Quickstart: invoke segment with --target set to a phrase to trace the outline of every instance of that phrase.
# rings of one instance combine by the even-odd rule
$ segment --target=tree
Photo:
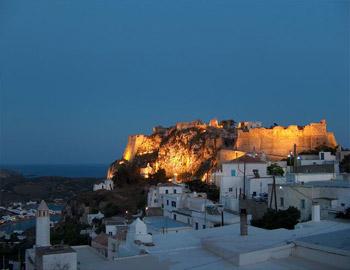
[[[199,192],[203,192],[207,194],[208,199],[212,200],[213,201],[217,201],[219,200],[220,192],[217,186],[215,185],[210,185],[200,180],[193,180],[186,183],[191,191]]]
[[[276,229],[281,228],[290,229],[294,229],[294,226],[297,224],[300,217],[300,212],[297,208],[293,207],[290,207],[286,210],[280,210],[276,211],[269,209],[261,219],[253,220],[251,222],[252,225],[258,227],[268,229]]]
[[[283,168],[278,165],[279,164],[274,163],[272,164],[271,165],[267,167],[267,172],[269,175],[278,176],[282,176],[284,175],[284,171]]]
[[[340,168],[341,172],[343,172],[350,173],[350,154],[345,156],[344,157],[340,164]]]

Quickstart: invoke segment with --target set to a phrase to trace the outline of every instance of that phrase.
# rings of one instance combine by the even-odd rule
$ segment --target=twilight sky
[[[154,125],[171,125],[176,122],[200,119],[207,121],[212,118],[242,120],[260,120],[267,126],[275,122],[281,124],[305,124],[325,118],[340,144],[350,147],[349,104],[349,55],[350,2],[325,0],[305,1],[290,1],[174,0],[73,0],[38,0],[34,1],[0,0],[0,163],[15,164],[64,164],[109,163],[120,156],[130,134],[149,133]]]

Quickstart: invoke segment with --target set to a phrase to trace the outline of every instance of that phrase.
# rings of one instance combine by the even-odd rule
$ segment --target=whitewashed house
[[[185,189],[184,185],[171,183],[161,183],[156,186],[152,186],[149,190],[147,200],[147,207],[150,208],[163,207],[163,196],[169,194],[181,194],[183,193]]]
[[[124,217],[120,217],[116,216],[104,220],[106,234],[110,236],[116,236],[119,231],[126,230],[127,228],[127,223]]]
[[[306,221],[311,219],[312,209],[312,205],[316,204],[320,206],[321,218],[328,218],[334,216],[336,213],[341,212],[350,207],[350,181],[344,180],[332,180],[328,181],[315,181],[302,184],[303,183],[286,183],[277,185],[276,189],[277,209],[284,210],[291,206],[298,208],[301,214],[301,220]],[[272,185],[269,185],[269,202],[271,198]],[[274,195],[272,199],[274,205]]]
[[[205,193],[200,193],[192,192],[194,193],[172,194],[164,195],[164,216],[172,219],[176,221],[184,223],[192,226],[192,228],[196,230],[210,228],[231,224],[239,222],[239,217],[228,212],[223,209],[221,205],[217,205],[212,201],[208,199]]]
[[[99,213],[93,214],[88,214],[87,217],[87,222],[90,226],[91,225],[94,219],[98,219],[100,220],[104,218],[104,214],[99,211],[97,212]]]
[[[329,152],[319,152],[318,155],[299,155],[298,158],[296,167],[289,167],[286,176],[287,182],[296,183],[305,183],[313,181],[328,181],[336,178],[339,174],[339,161],[337,160],[335,155],[333,155]]]
[[[251,198],[268,195],[268,185],[273,182],[273,177],[267,174],[267,167],[271,164],[256,157],[248,155],[245,155],[237,159],[222,164],[222,169],[213,174],[213,180],[220,189],[220,203],[227,209],[237,212],[239,211],[239,199],[245,194],[247,198]],[[277,182],[284,182],[285,178],[278,178]]]
[[[109,179],[106,179],[100,182],[101,183],[94,184],[93,189],[93,191],[102,190],[109,190],[109,191],[114,189],[114,183],[113,181]]]

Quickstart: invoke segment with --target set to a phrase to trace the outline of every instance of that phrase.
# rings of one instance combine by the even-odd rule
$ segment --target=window
[[[231,171],[231,176],[236,176],[236,171],[237,170],[233,169]]]
[[[174,194],[178,193],[177,192],[176,188],[175,190],[174,188]]]
[[[301,209],[305,209],[305,199],[301,199]]]
[[[283,207],[284,207],[284,198],[282,197],[280,197],[280,206]]]
[[[198,230],[198,222],[196,222],[195,225],[195,230]]]
[[[323,160],[324,160],[324,152],[321,152],[320,155],[320,159]]]
[[[167,205],[169,205],[169,200],[167,200]]]
[[[157,203],[157,199],[154,199],[154,203]]]
[[[176,207],[176,201],[172,201],[171,204],[172,207]]]
[[[164,204],[163,205],[162,203],[161,208],[164,208]]]
[[[252,195],[254,197],[258,196],[256,195],[258,194],[254,191]]]
[[[233,190],[233,188],[229,188],[229,192],[232,192]]]
[[[175,213],[173,216],[174,221],[175,220],[176,220],[177,217]]]
[[[166,189],[165,192],[167,194],[170,192]]]
[[[206,227],[206,225],[202,225],[202,229],[205,229]]]
[[[109,235],[112,236],[112,232],[110,230]]]

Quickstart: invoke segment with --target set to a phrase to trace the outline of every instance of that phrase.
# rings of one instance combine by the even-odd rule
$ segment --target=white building
[[[38,207],[36,215],[36,247],[41,247],[50,246],[50,224],[49,209],[45,201],[41,201],[40,205]]]
[[[319,152],[318,155],[299,155],[298,158],[296,167],[290,166],[286,175],[287,182],[296,183],[305,183],[313,181],[328,181],[336,178],[339,174],[339,163],[336,159],[336,156],[331,154],[330,152]]]
[[[213,180],[220,189],[220,203],[227,209],[237,212],[239,211],[239,199],[242,198],[243,194],[246,194],[246,197],[250,198],[267,196],[268,190],[268,185],[273,182],[273,177],[267,174],[267,168],[270,164],[260,159],[249,155],[245,155],[237,159],[222,164],[222,169],[213,174]],[[279,176],[276,181],[281,182],[285,182],[285,179]]]
[[[350,181],[342,180],[332,180],[328,181],[319,181],[309,182],[304,184],[292,183],[279,184],[276,188],[277,209],[285,210],[291,206],[298,208],[300,211],[302,221],[310,220],[312,212],[312,205],[316,204],[320,205],[321,213],[321,218],[329,218],[335,215],[335,213],[342,211],[350,207]],[[269,185],[269,200],[270,202],[272,185]],[[274,198],[273,200],[273,206],[274,204]]]
[[[95,218],[96,219],[100,220],[104,218],[104,214],[99,211],[97,212],[99,213],[93,214],[88,214],[87,217],[87,222],[90,226]]]
[[[126,270],[139,269],[194,269],[198,270],[219,269],[225,270],[240,269],[259,270],[264,269],[303,270],[316,269],[320,270],[337,269],[348,269],[350,262],[349,246],[350,242],[348,237],[343,237],[350,234],[350,224],[345,222],[338,222],[321,220],[320,222],[307,222],[293,230],[280,229],[274,230],[266,230],[248,225],[248,235],[240,235],[240,223],[206,230],[194,230],[168,234],[161,234],[153,235],[153,246],[144,246],[146,254],[142,256],[135,256],[119,260],[110,261],[104,260],[89,246],[73,247],[77,251],[81,269],[88,270],[96,270],[121,269]]]
[[[140,242],[141,243],[148,244],[152,243],[152,235],[148,233],[146,224],[139,218],[138,218],[130,224],[127,234],[126,241],[128,243],[133,243],[136,241]]]
[[[113,190],[114,188],[114,183],[113,181],[109,179],[106,179],[100,182],[101,183],[94,184],[93,189],[93,191],[102,190]]]
[[[40,205],[39,205],[36,217],[36,242],[35,246],[31,249],[27,249],[25,256],[26,266],[26,270],[53,270],[62,269],[77,270],[77,254],[75,250],[68,246],[59,245],[55,246],[50,246],[50,218],[49,209],[44,201],[41,201]]]
[[[172,219],[189,225],[196,230],[216,227],[224,225],[231,224],[238,222],[239,217],[223,210],[221,206],[216,204],[207,198],[206,193],[200,193],[192,192],[194,193],[172,194],[164,195],[164,216]]]
[[[183,185],[171,183],[161,183],[156,186],[152,186],[149,190],[147,200],[147,206],[150,208],[161,207],[165,206],[163,204],[163,196],[169,194],[181,194],[184,192],[185,188]]]
[[[120,231],[127,229],[127,224],[125,218],[116,216],[115,217],[109,218],[104,220],[106,234],[110,236],[116,236],[119,230]]]

